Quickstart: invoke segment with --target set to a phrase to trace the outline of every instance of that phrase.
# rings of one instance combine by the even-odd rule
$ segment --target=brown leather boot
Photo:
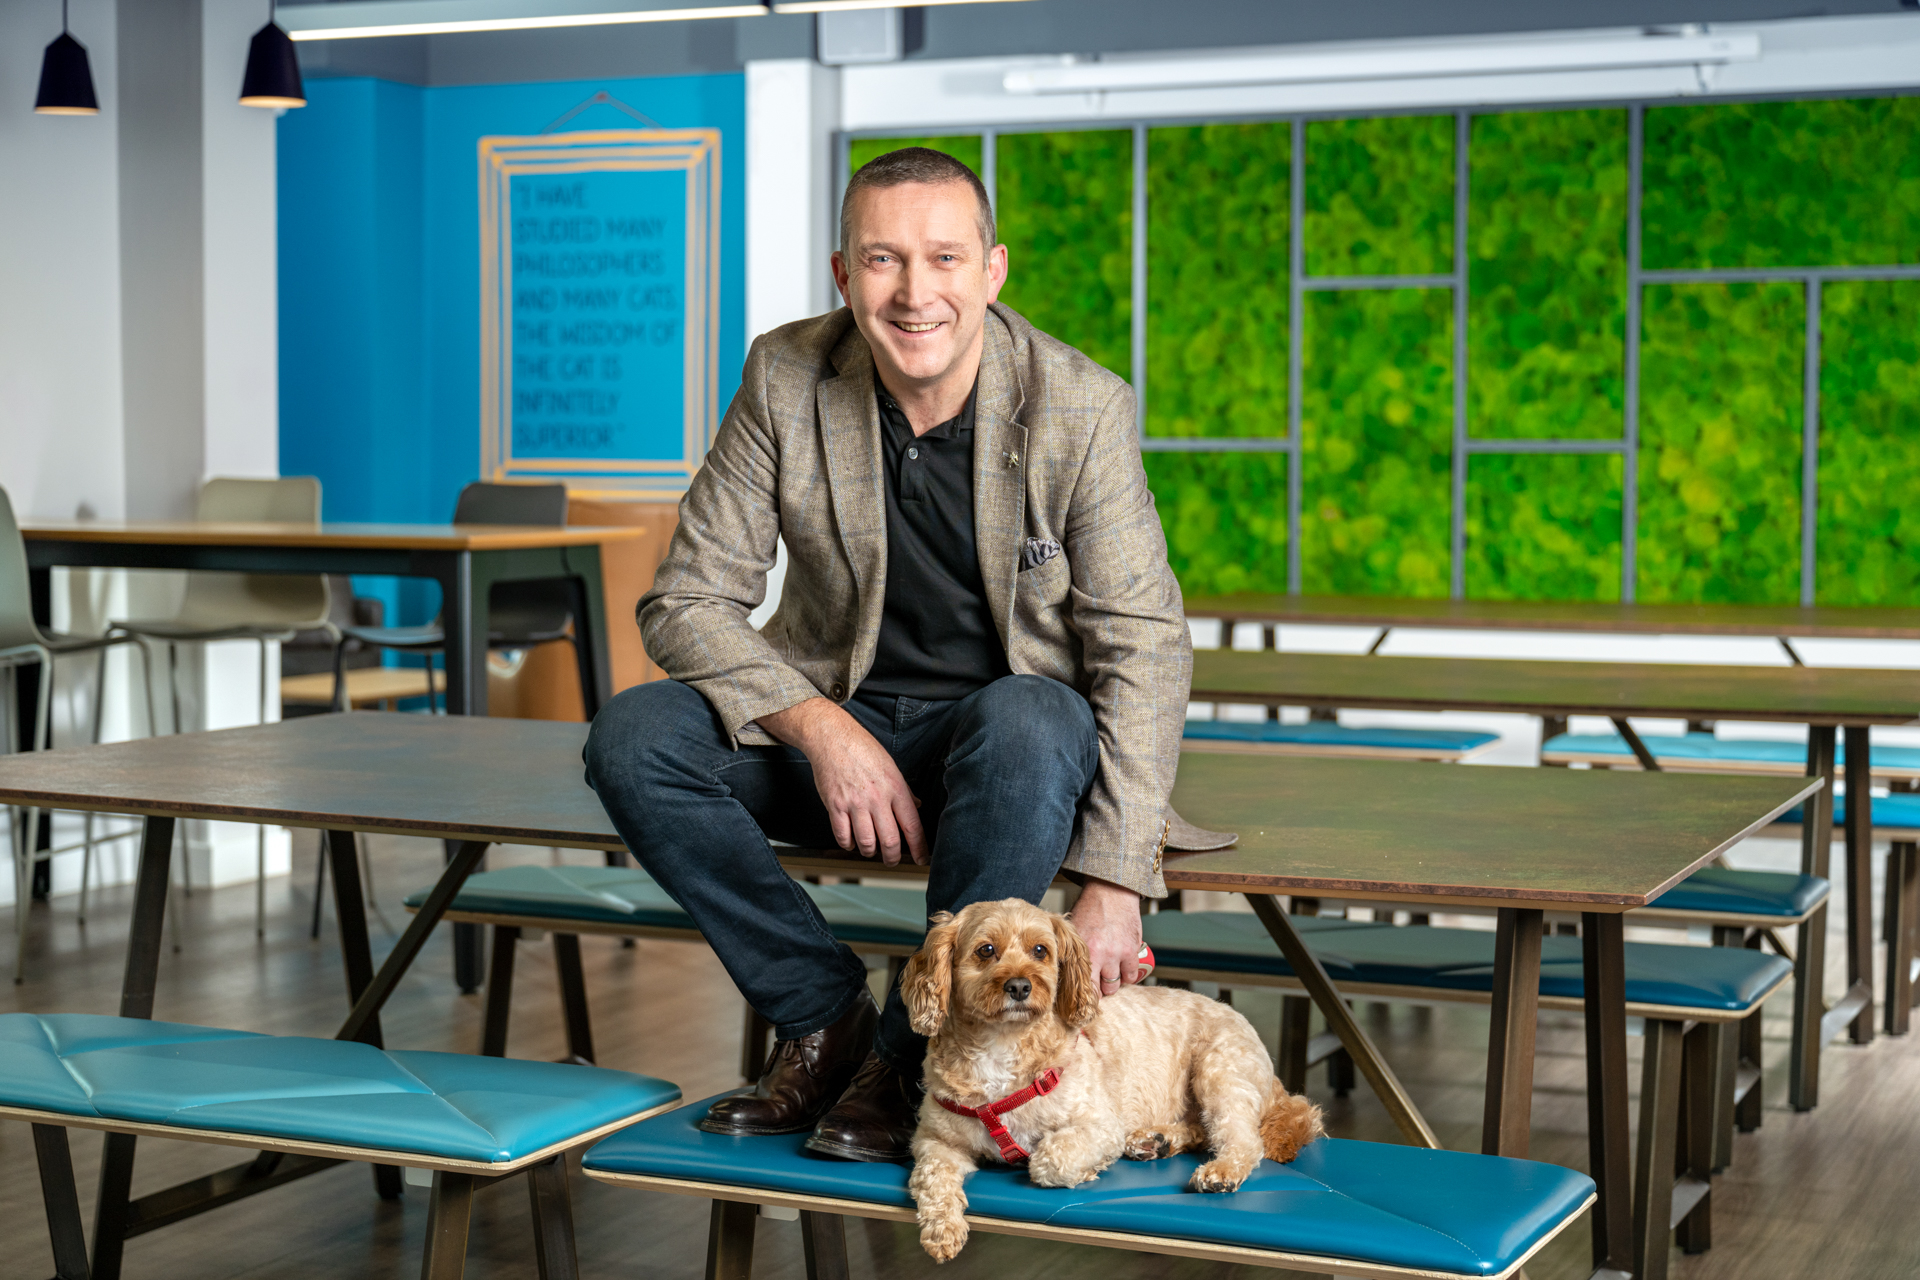
[[[842,1095],[868,1053],[879,1014],[870,996],[863,990],[852,1007],[834,1023],[802,1038],[776,1042],[769,1063],[751,1094],[733,1096],[716,1101],[698,1127],[706,1132],[737,1135],[772,1135],[802,1132],[814,1126],[828,1108]]]
[[[923,1090],[920,1080],[904,1076],[874,1054],[869,1055],[843,1096],[823,1118],[806,1144],[810,1151],[845,1159],[869,1162],[907,1162],[911,1157],[911,1144]]]

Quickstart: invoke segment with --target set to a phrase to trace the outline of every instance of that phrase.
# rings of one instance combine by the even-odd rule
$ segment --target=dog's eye
[[[996,948],[990,943],[983,943],[976,949],[975,954],[979,959],[986,960],[992,959],[996,954]]]
[[[1047,958],[1048,952],[1046,945],[1036,944],[1033,948],[1033,953],[1036,959],[1044,960]]]

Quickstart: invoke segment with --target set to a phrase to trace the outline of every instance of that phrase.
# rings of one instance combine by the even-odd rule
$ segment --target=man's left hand
[[[1139,953],[1142,943],[1140,896],[1131,890],[1109,882],[1088,879],[1070,914],[1072,921],[1086,943],[1102,996],[1109,996],[1140,980]]]

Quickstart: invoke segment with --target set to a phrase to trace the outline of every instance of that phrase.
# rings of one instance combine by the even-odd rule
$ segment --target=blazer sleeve
[[[1190,688],[1193,655],[1180,589],[1169,565],[1164,535],[1144,473],[1136,435],[1134,391],[1122,383],[1101,411],[1070,502],[1064,547],[1072,573],[1071,602],[1099,738],[1100,766],[1065,865],[1070,871],[1126,886],[1149,898],[1165,896],[1161,867],[1166,828],[1164,816],[1174,781]]]
[[[756,339],[745,364],[741,386],[721,423],[715,442],[679,506],[679,524],[651,588],[641,599],[636,613],[647,654],[668,676],[696,688],[716,711],[737,746],[742,727],[759,717],[792,707],[820,693],[806,677],[785,662],[747,618],[765,599],[767,575],[775,561],[779,529],[779,448],[767,399],[769,357],[764,339]]]

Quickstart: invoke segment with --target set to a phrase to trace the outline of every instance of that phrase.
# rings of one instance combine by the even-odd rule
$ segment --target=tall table
[[[54,566],[225,571],[296,574],[354,574],[430,578],[442,586],[448,712],[484,716],[487,707],[486,658],[490,587],[498,582],[558,578],[570,583],[583,700],[590,718],[611,691],[599,549],[602,544],[646,536],[640,528],[332,523],[307,524],[211,522],[32,521],[22,526],[38,615],[45,624],[50,606],[49,570]]]
[[[1499,1154],[1526,1154],[1542,919],[1547,906],[1583,912],[1592,1166],[1600,1194],[1594,1210],[1596,1267],[1627,1272],[1632,1256],[1622,912],[1645,903],[1821,786],[1815,779],[1477,769],[1352,760],[1293,760],[1281,771],[1256,758],[1196,755],[1183,758],[1175,801],[1196,820],[1242,834],[1234,850],[1168,857],[1163,868],[1168,887],[1244,892],[1351,1055],[1411,1142],[1438,1145],[1431,1130],[1272,895],[1304,893],[1498,907],[1500,922],[1483,1149]],[[380,1042],[379,1011],[491,841],[618,851],[624,846],[579,771],[584,726],[545,722],[366,715],[309,718],[286,723],[0,759],[0,802],[142,815],[146,818],[120,1014],[150,1017],[157,983],[173,823],[181,817],[260,822],[328,830],[351,1010],[337,1037]],[[352,831],[385,832],[459,840],[458,851],[378,972],[373,971]],[[276,1185],[243,1166],[222,1177],[220,1197],[182,1207],[180,1191],[157,1193],[176,1217]],[[879,875],[887,869],[839,850],[782,850],[789,866]],[[109,1148],[102,1188],[115,1188],[123,1217],[133,1144]]]
[[[1792,1062],[1790,1096],[1797,1110],[1818,1104],[1819,1048],[1843,1025],[1860,1044],[1873,1037],[1870,748],[1869,726],[1920,721],[1920,673],[1849,668],[1763,667],[1368,656],[1205,650],[1196,652],[1192,697],[1205,701],[1436,711],[1491,711],[1559,717],[1577,713],[1611,717],[1644,765],[1653,768],[1653,758],[1627,721],[1628,716],[1799,722],[1809,725],[1807,773],[1829,783],[1808,802],[1802,827],[1802,873],[1825,877],[1829,872],[1836,730],[1845,728],[1848,795],[1845,832],[1849,991],[1831,1011],[1825,1008],[1820,978],[1824,973],[1825,905],[1799,927],[1798,952],[1811,981],[1798,982],[1795,997],[1796,1040],[1803,1048]],[[1905,964],[1905,930],[1890,946],[1889,965]]]

